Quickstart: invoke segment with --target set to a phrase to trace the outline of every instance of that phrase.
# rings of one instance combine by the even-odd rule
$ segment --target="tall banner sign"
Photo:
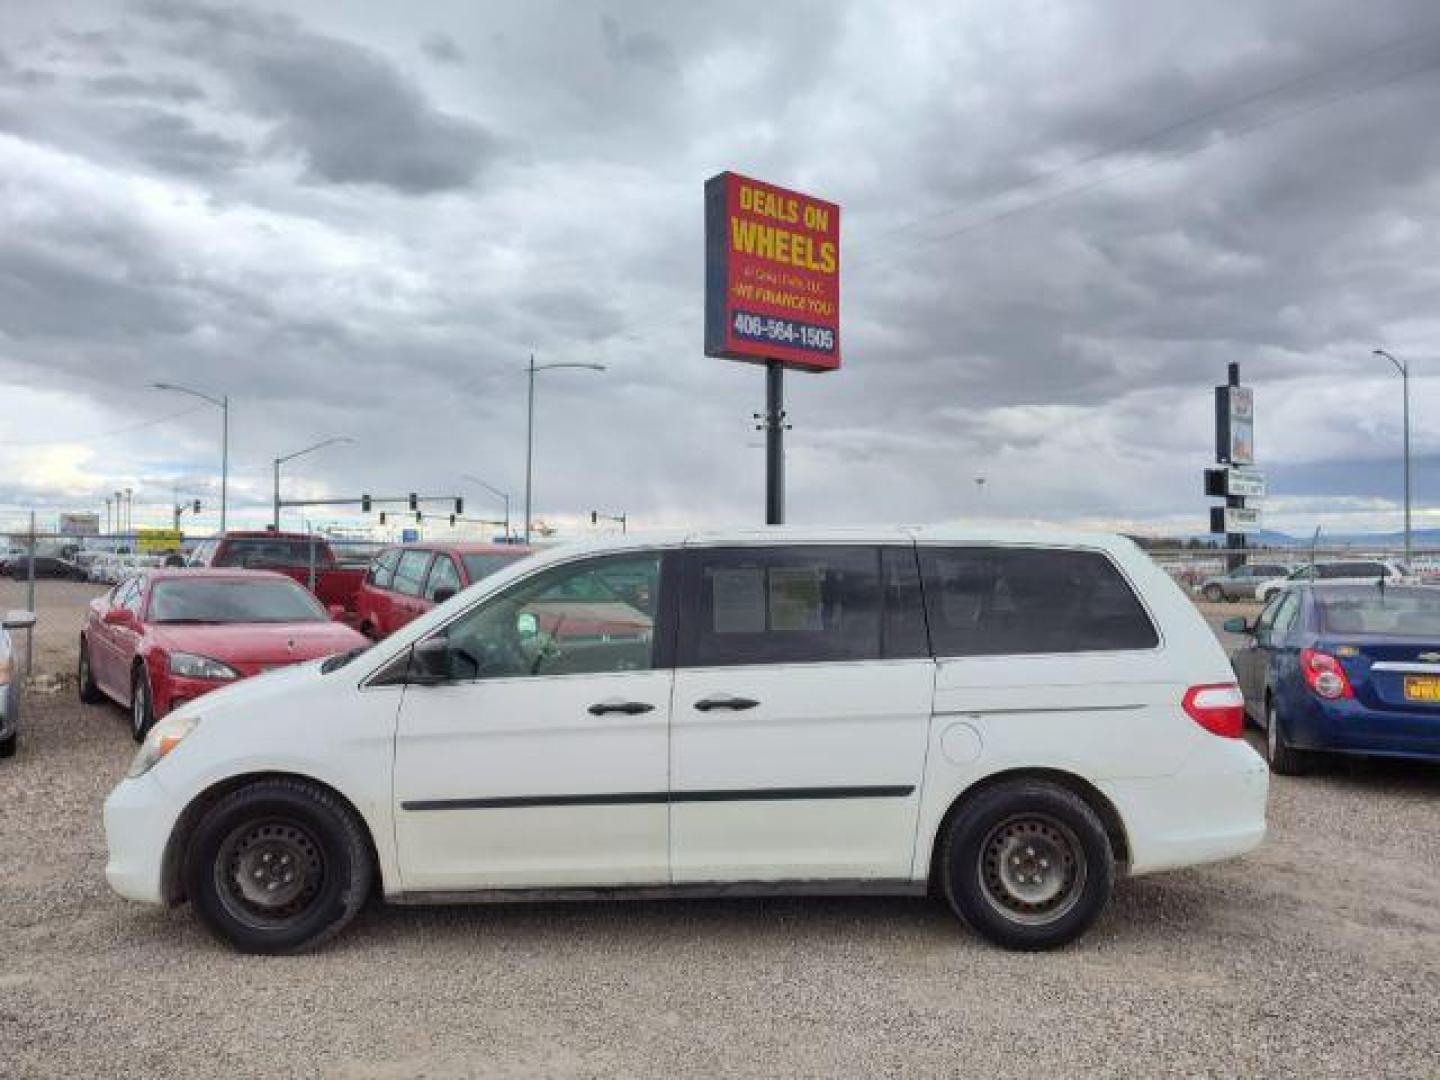
[[[840,206],[829,202],[726,171],[709,179],[705,185],[706,255],[705,355],[760,363],[775,362],[809,372],[831,371],[840,367]]]

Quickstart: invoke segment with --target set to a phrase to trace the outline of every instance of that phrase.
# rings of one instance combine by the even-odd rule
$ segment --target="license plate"
[[[1440,703],[1440,677],[1425,676],[1415,677],[1405,677],[1404,684],[1404,695],[1407,700],[1411,701],[1431,703]]]

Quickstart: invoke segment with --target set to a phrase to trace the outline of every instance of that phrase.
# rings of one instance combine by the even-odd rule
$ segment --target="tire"
[[[1285,737],[1283,721],[1279,714],[1272,696],[1266,695],[1265,756],[1272,772],[1284,776],[1298,776],[1310,772],[1313,766],[1313,757],[1306,752],[1291,747]]]
[[[77,668],[77,682],[80,701],[85,704],[97,704],[104,700],[104,695],[94,680],[89,658],[88,644],[82,635],[80,641]]]
[[[267,954],[291,953],[313,949],[340,932],[357,915],[370,891],[374,868],[365,830],[355,816],[334,794],[302,780],[277,779],[260,781],[229,794],[204,814],[188,844],[184,871],[187,894],[199,917],[213,933],[241,952]]]
[[[1222,602],[1226,599],[1224,591],[1219,585],[1212,584],[1205,587],[1203,591],[1205,598],[1211,602],[1216,603]]]
[[[1006,949],[1030,951],[1054,948],[1075,940],[1093,924],[1107,905],[1114,882],[1114,855],[1103,822],[1083,797],[1049,782],[1025,780],[998,785],[968,800],[952,817],[943,837],[939,868],[941,892],[955,913],[986,939]]]
[[[152,696],[148,676],[143,663],[137,663],[132,674],[131,725],[132,737],[137,742],[142,742],[155,722]]]

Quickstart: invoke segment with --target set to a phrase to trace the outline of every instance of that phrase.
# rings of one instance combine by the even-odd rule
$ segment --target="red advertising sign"
[[[726,171],[706,182],[706,307],[705,354],[755,362],[777,361],[806,371],[827,371],[839,368],[840,206]]]

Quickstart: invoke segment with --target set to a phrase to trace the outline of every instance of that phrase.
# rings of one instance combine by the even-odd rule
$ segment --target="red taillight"
[[[1243,694],[1235,683],[1194,685],[1187,690],[1182,700],[1182,709],[1202,727],[1216,735],[1232,738],[1240,738],[1243,734],[1245,715]]]
[[[1354,697],[1354,692],[1347,675],[1339,661],[1329,654],[1311,649],[1302,649],[1300,653],[1300,667],[1307,686],[1316,695],[1327,700],[1335,700]]]

